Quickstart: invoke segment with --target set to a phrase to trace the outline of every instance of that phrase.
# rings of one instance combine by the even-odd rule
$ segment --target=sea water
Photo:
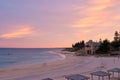
[[[49,62],[63,59],[64,57],[60,55],[59,56],[57,52],[61,50],[62,49],[44,48],[0,48],[0,68],[6,68],[16,66],[23,65],[38,64]]]

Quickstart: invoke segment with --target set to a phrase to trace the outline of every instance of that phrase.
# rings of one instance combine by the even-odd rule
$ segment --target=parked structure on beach
[[[85,50],[84,48],[86,54],[94,54],[99,47],[100,46],[100,42],[95,42],[91,40],[87,41],[89,42],[86,42],[85,46]]]

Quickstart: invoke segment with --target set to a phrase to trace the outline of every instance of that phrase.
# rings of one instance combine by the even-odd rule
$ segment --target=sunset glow
[[[21,38],[28,35],[32,34],[32,32],[30,28],[22,28],[24,29],[20,29],[15,32],[14,32],[3,34],[0,35],[0,38],[4,38],[8,39],[13,38]]]
[[[38,47],[69,47],[74,43],[77,41],[83,40],[87,41],[91,39],[97,42],[100,38],[104,39],[108,38],[109,40],[113,40],[114,33],[115,31],[120,29],[120,1],[118,0],[18,0],[20,1],[14,0],[1,0],[0,3],[0,47],[26,47],[24,48],[31,47],[35,48]]]

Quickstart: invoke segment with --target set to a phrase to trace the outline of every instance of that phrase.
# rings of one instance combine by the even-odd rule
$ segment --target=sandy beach
[[[76,56],[69,54],[63,54],[67,57],[63,60],[61,60],[48,63],[45,63],[41,65],[25,66],[13,68],[5,69],[3,70],[2,68],[0,71],[0,80],[40,80],[46,78],[51,78],[55,80],[67,80],[64,77],[64,76],[72,74],[80,74],[85,75],[89,77],[90,77],[90,73],[96,71],[100,70],[107,71],[109,69],[117,67],[120,68],[120,59],[117,57],[102,57],[86,56]],[[106,78],[105,80],[107,80]]]

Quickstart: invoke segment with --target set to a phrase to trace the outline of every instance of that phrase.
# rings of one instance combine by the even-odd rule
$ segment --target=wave
[[[59,60],[62,60],[66,58],[66,56],[62,54],[61,53],[61,49],[34,49],[36,50],[32,49],[33,50],[29,49],[25,50],[19,49],[21,50],[17,49],[18,50],[14,49],[13,49],[11,53],[15,54],[13,55],[0,55],[1,59],[0,57],[0,61],[4,64],[0,64],[0,68],[19,67],[25,66],[29,66],[37,64],[40,64],[47,63]],[[11,61],[15,61],[13,62],[11,64]],[[7,51],[6,53],[8,53]]]

